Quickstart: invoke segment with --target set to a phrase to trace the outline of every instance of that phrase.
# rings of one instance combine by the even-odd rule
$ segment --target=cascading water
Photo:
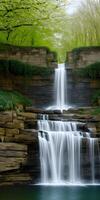
[[[58,68],[55,69],[55,74],[54,89],[54,95],[55,101],[54,105],[48,108],[48,109],[55,110],[59,110],[64,111],[62,110],[67,110],[71,107],[68,105],[67,90],[67,72],[65,68],[65,64],[63,62],[62,64],[58,64]]]
[[[66,77],[67,77],[66,75],[65,64],[58,64],[58,67],[55,71],[55,92],[56,90],[55,94],[56,104],[56,109],[62,110],[66,107],[68,106],[65,106],[66,104],[67,99],[66,98],[65,93],[67,93],[66,88]]]
[[[90,180],[92,184],[96,184],[95,175],[95,147],[96,145],[98,149],[98,139],[89,137],[91,136],[89,132],[84,133],[84,132],[78,130],[77,126],[80,122],[75,122],[55,121],[49,120],[47,116],[43,115],[42,119],[38,120],[38,130],[39,130],[38,134],[39,142],[40,153],[41,175],[41,183],[44,184],[55,184],[59,185],[64,184],[83,184],[84,180],[84,179],[81,172],[82,164],[82,159],[84,163],[84,158],[81,158],[85,156],[81,154],[82,148],[82,144],[84,139],[85,139],[88,146],[89,153],[88,158],[87,165],[90,165],[89,172],[90,170]],[[51,107],[47,108],[53,110],[69,110],[67,109],[71,107],[68,104],[67,96],[64,94],[67,94],[66,83],[66,75],[65,64],[59,64],[57,69],[55,71],[55,105]],[[98,156],[99,154],[99,149],[98,151]]]
[[[94,147],[96,143],[96,139],[90,137],[90,133],[85,133],[85,137],[82,132],[77,130],[77,126],[78,122],[72,122],[54,121],[48,120],[48,118],[44,116],[43,119],[38,121],[39,137],[40,154],[41,172],[41,183],[44,184],[74,184],[79,184],[83,183],[83,181],[81,177],[81,159],[82,139],[87,139],[89,151],[90,153],[88,158],[90,161],[91,181],[91,183],[95,184],[95,161],[94,156],[95,158],[94,151]]]

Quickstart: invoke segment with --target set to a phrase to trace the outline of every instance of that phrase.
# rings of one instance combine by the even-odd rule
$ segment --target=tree
[[[69,36],[69,41],[67,45],[69,49],[70,49],[82,46],[96,46],[100,45],[100,33],[99,35],[100,29],[100,0],[85,0],[83,1],[82,1],[79,8],[76,12],[71,15],[70,20],[69,27],[69,31],[68,38]]]
[[[1,0],[0,3],[0,41],[6,42],[17,45],[30,46],[48,46],[52,50],[57,51],[60,61],[64,61],[66,52],[71,50],[74,48],[82,46],[93,46],[100,45],[100,33],[99,35],[100,29],[100,0],[85,0],[81,2],[79,8],[72,14],[68,16],[66,8],[71,1],[73,0],[17,0]]]
[[[7,34],[7,39],[8,41],[11,32],[16,31],[14,30],[20,27],[29,27],[33,28],[37,26],[42,26],[43,29],[43,26],[47,26],[53,24],[57,19],[57,21],[63,17],[64,16],[60,16],[63,14],[62,10],[60,10],[62,1],[53,1],[55,2],[48,0],[49,1],[43,0],[2,0],[0,3],[0,31],[8,33]]]
[[[2,0],[0,3],[0,28],[1,42],[3,39],[3,41],[14,44],[21,45],[34,45],[38,46],[41,45],[45,45],[50,47],[55,50],[58,48],[57,46],[61,39],[62,38],[61,35],[63,35],[63,30],[66,25],[67,15],[64,7],[67,1],[65,0],[58,0],[60,1],[54,0],[6,0]],[[57,36],[59,35],[59,39]]]

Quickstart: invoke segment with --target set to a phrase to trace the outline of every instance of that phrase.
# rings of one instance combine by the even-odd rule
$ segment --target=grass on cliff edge
[[[26,97],[19,93],[20,92],[14,91],[0,90],[0,111],[10,110],[15,109],[17,105],[29,106],[33,105],[32,104],[31,100],[30,100]]]
[[[14,60],[0,60],[0,73],[3,74],[12,74],[16,76],[20,76],[19,75],[28,77],[35,76],[40,76],[44,78],[46,77],[46,78],[50,76],[53,72],[53,68],[47,67],[37,66],[24,63],[20,61]]]

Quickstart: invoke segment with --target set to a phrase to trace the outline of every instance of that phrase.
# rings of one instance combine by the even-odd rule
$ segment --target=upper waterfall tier
[[[62,110],[67,110],[71,107],[68,105],[68,101],[67,86],[67,72],[65,68],[65,64],[63,62],[62,64],[58,64],[58,68],[55,69],[55,73],[54,88],[54,97],[55,101],[53,106],[52,106],[47,109],[55,110],[59,110],[64,111]]]

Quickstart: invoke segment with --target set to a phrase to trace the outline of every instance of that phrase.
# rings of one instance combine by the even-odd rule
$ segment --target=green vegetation
[[[66,26],[66,22],[67,18],[66,8],[64,7],[65,3],[65,0],[59,0],[61,1],[55,0],[12,0],[14,1],[8,0],[4,0],[0,2],[0,41],[6,43],[18,45],[29,46],[47,46],[51,48],[52,50],[61,51],[59,45],[61,46],[61,43],[63,35],[63,31]]]
[[[32,105],[32,104],[31,100],[30,100],[24,96],[19,93],[20,92],[14,91],[0,90],[0,111],[9,110],[15,109],[17,105],[21,105],[25,106]]]
[[[88,53],[88,51],[93,49],[94,50],[98,50],[96,51],[100,50],[100,46],[86,46],[88,47],[84,47],[74,48],[72,51],[72,53],[77,55],[80,54],[80,53],[85,51],[86,52],[87,51]]]
[[[100,116],[100,106],[92,110],[91,114],[95,116],[98,115]]]
[[[78,9],[72,14],[70,18],[68,32],[67,36],[69,39],[67,46],[67,48],[71,50],[71,49],[82,46],[88,47],[86,46],[100,46],[100,33],[99,35],[100,29],[100,1],[98,0],[83,0],[85,1],[80,1],[80,5]],[[72,3],[73,5],[73,0]]]
[[[95,105],[100,105],[100,89],[99,89],[93,94],[92,99],[92,103]]]
[[[75,3],[71,0],[16,0],[10,1],[12,0],[4,0],[0,2],[0,42],[17,45],[28,46],[47,46],[52,50],[58,52],[58,58],[60,62],[64,61],[66,57],[66,51],[70,51],[74,48],[82,46],[100,46],[100,0],[88,0],[80,1],[80,5],[73,13],[69,14],[67,9],[72,3],[72,7]]]
[[[44,67],[34,66],[27,64],[24,63],[19,61],[13,60],[0,60],[0,73],[9,74],[9,73],[18,76],[16,75],[28,76],[26,77],[36,76],[47,77],[51,75],[53,71],[53,69],[48,67],[49,68]]]
[[[75,72],[78,76],[79,77],[83,78],[98,79],[100,78],[100,62],[96,62],[96,63],[91,64],[83,68],[75,70]]]

